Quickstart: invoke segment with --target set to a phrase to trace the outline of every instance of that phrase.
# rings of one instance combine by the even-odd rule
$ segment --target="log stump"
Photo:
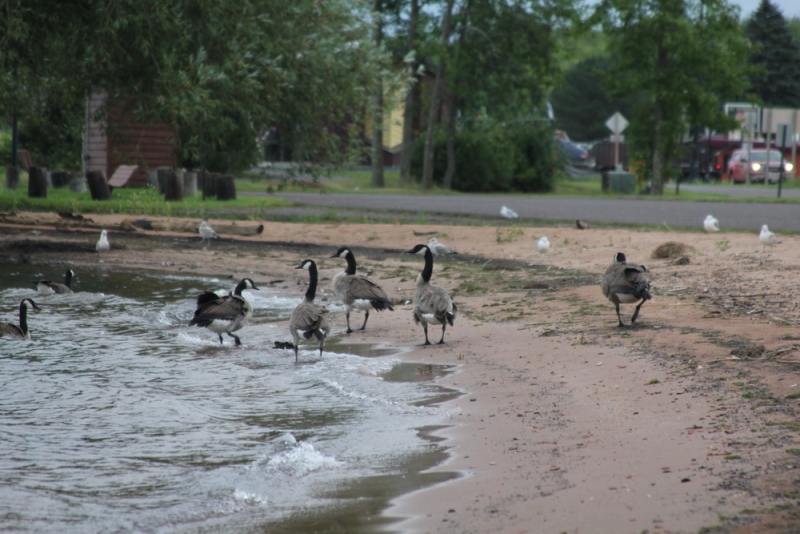
[[[159,167],[157,170],[157,178],[159,193],[162,194],[166,194],[166,187],[169,176],[174,175],[172,168],[168,167]]]
[[[93,200],[111,200],[111,191],[108,185],[104,172],[100,171],[89,171],[86,176],[91,196]]]
[[[202,197],[204,201],[209,197],[216,197],[216,181],[217,175],[213,173],[209,173],[205,171],[201,172],[202,191],[203,195]]]
[[[55,171],[50,174],[51,180],[51,185],[55,188],[60,188],[68,185],[70,181],[70,175],[65,171]]]
[[[47,198],[47,173],[45,169],[33,166],[29,169],[28,192],[28,198]]]
[[[222,201],[229,200],[236,200],[236,192],[234,178],[233,176],[222,176],[217,178],[216,183],[216,191],[217,199]]]
[[[184,193],[185,197],[192,198],[196,196],[197,192],[197,172],[191,171],[184,171]]]
[[[18,166],[8,166],[6,170],[6,189],[17,189],[19,186],[19,178],[20,170]]]
[[[182,173],[177,172],[171,169],[167,169],[162,176],[162,170],[159,170],[159,181],[164,183],[164,197],[165,201],[182,201],[184,197],[184,186]]]

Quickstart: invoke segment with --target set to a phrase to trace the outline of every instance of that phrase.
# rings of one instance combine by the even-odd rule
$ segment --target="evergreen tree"
[[[751,77],[751,91],[763,100],[764,105],[796,108],[800,107],[800,47],[794,39],[787,23],[780,10],[768,0],[762,0],[757,10],[746,24],[744,33],[756,47],[749,61],[758,71]]]

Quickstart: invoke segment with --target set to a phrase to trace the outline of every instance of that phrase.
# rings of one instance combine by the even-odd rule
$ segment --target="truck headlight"
[[[761,165],[758,163],[752,163],[751,165],[751,169],[753,172],[757,172],[761,169]]]
[[[793,168],[794,170],[794,165],[790,162],[786,162],[784,167],[786,172],[792,172]]]

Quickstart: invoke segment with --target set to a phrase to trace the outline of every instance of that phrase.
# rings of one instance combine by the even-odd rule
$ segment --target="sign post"
[[[620,134],[625,130],[629,123],[621,113],[616,112],[607,120],[605,124],[610,131],[614,134],[615,146],[615,168],[619,169],[619,150]]]
[[[777,197],[780,198],[782,189],[782,183],[784,176],[784,151],[790,144],[795,135],[790,124],[779,124],[777,127],[777,136],[776,143],[781,149],[778,185],[777,192]],[[768,151],[767,166],[765,177],[769,175],[769,164],[770,160]],[[769,181],[766,178],[765,181]]]

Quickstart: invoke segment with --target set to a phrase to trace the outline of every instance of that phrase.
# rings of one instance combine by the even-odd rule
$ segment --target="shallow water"
[[[80,269],[71,295],[38,296],[30,281],[37,279],[63,280],[64,267],[0,264],[0,321],[18,322],[18,301],[31,296],[43,310],[28,317],[33,341],[0,339],[0,524],[3,528],[42,532],[174,531],[367,532],[389,522],[378,514],[392,497],[454,475],[419,473],[443,460],[445,452],[428,433],[444,414],[437,403],[456,394],[430,383],[430,377],[448,371],[444,368],[398,363],[393,346],[351,344],[337,326],[321,359],[313,344],[301,348],[299,365],[292,351],[272,349],[274,342],[291,340],[283,322],[302,295],[286,295],[270,288],[244,292],[255,308],[253,323],[239,332],[243,345],[236,348],[228,336],[221,347],[215,333],[187,325],[193,314],[195,294],[207,289],[231,290],[237,281],[159,273]]]

